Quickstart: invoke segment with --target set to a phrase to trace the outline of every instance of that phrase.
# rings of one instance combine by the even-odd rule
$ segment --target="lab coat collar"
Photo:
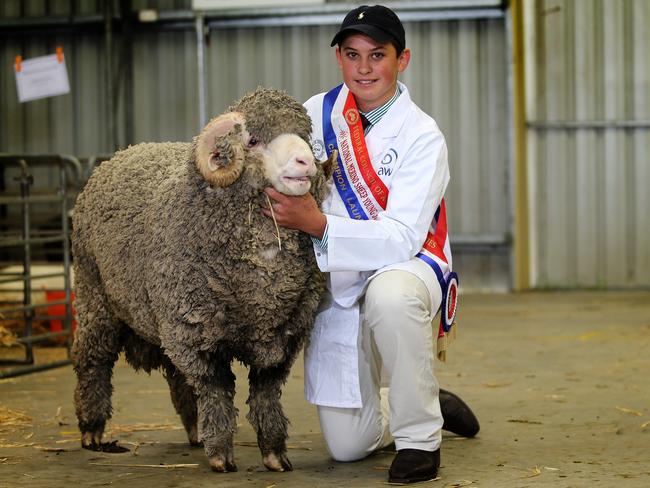
[[[377,124],[373,126],[368,135],[370,136],[384,138],[395,138],[399,133],[409,113],[412,102],[406,85],[398,81],[401,90],[401,94]]]

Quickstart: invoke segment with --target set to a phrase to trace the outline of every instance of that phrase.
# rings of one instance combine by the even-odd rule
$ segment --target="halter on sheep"
[[[271,470],[282,471],[292,469],[286,454],[287,422],[280,403],[281,387],[311,327],[322,289],[322,279],[315,265],[309,236],[284,229],[282,250],[278,250],[272,222],[250,209],[264,203],[263,188],[270,184],[283,193],[299,195],[310,191],[319,203],[324,197],[334,159],[315,165],[308,143],[311,123],[303,107],[286,94],[272,90],[260,89],[242,98],[224,114],[212,120],[192,143],[158,143],[137,145],[120,152],[96,169],[77,201],[73,219],[73,245],[78,326],[72,353],[78,380],[74,401],[84,448],[101,450],[107,445],[100,443],[106,422],[111,416],[111,369],[121,350],[134,369],[163,369],[175,407],[193,445],[202,441],[213,471],[236,471],[232,446],[237,413],[233,403],[235,379],[229,366],[234,358],[250,366],[249,420],[256,430],[264,464]]]

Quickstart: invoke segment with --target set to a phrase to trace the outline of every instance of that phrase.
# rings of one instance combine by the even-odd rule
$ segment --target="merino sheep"
[[[270,185],[282,193],[301,196],[310,190],[320,204],[334,160],[316,165],[308,142],[312,123],[301,105],[283,92],[260,88],[235,103],[228,112],[212,120],[192,143],[150,143],[136,145],[120,152],[96,169],[77,201],[74,212],[72,240],[78,325],[72,353],[78,381],[74,398],[83,447],[100,451],[107,445],[100,443],[107,419],[111,418],[112,368],[121,350],[132,367],[148,371],[161,367],[169,385],[172,400],[192,444],[202,443],[214,472],[236,471],[232,447],[237,411],[233,404],[235,381],[230,365],[235,358],[249,366],[249,420],[255,430],[265,466],[274,472],[293,469],[286,453],[287,421],[280,404],[281,388],[311,327],[324,283],[316,267],[309,235],[283,229],[280,250],[273,221],[260,214],[259,207],[267,203],[263,188]]]

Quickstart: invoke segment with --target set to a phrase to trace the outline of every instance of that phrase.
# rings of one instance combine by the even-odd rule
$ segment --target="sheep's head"
[[[229,108],[228,112],[210,121],[198,137],[196,143],[196,164],[203,177],[214,186],[228,186],[238,179],[247,165],[257,165],[265,178],[277,190],[288,195],[302,195],[309,191],[312,177],[318,172],[311,149],[308,143],[311,130],[311,121],[302,105],[285,93],[275,90],[259,88],[245,96]]]

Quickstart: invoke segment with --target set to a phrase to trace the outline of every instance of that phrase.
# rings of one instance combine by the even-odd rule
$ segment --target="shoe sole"
[[[388,483],[400,484],[401,485],[409,484],[413,483],[429,481],[433,480],[437,477],[437,473],[436,475],[417,478],[404,479],[390,478],[388,479]]]

